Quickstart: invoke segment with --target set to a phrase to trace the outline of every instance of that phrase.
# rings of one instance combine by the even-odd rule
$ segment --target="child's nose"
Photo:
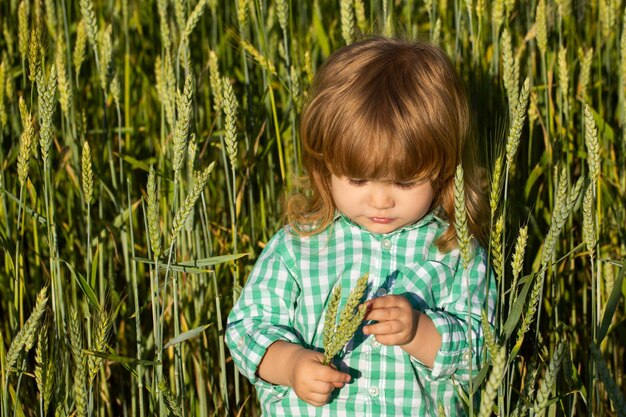
[[[395,206],[395,201],[392,194],[385,185],[381,185],[374,188],[370,195],[370,205],[374,208],[382,210],[392,208]]]

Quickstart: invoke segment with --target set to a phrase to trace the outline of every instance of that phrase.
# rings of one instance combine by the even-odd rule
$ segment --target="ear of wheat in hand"
[[[323,364],[329,365],[333,359],[353,336],[361,323],[365,315],[366,309],[364,305],[360,303],[366,291],[369,274],[365,273],[357,282],[355,288],[351,291],[346,303],[339,313],[339,323],[337,323],[337,313],[341,297],[341,286],[337,286],[333,292],[326,313],[327,315],[325,320],[323,333],[324,355]]]

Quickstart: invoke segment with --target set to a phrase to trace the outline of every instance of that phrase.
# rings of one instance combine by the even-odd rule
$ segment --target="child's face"
[[[353,221],[373,233],[383,234],[391,232],[403,226],[415,223],[428,213],[434,198],[434,191],[429,181],[421,182],[398,182],[391,180],[368,180],[340,177],[333,174],[331,182],[331,192],[337,209]]]

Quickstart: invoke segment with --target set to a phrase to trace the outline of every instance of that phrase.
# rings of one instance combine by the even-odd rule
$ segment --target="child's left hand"
[[[366,302],[366,306],[368,310],[365,316],[365,320],[373,320],[379,322],[377,323],[368,325],[363,328],[364,335],[373,335],[377,341],[384,345],[397,345],[401,346],[412,342],[416,335],[420,313],[414,309],[408,300],[404,296],[396,295],[386,295]]]

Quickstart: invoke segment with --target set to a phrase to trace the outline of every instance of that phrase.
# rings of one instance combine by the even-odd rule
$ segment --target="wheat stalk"
[[[310,84],[312,83],[314,75],[313,76],[314,72],[313,65],[311,59],[311,54],[309,50],[306,50],[304,54],[304,70],[307,78],[307,82]]]
[[[493,357],[492,368],[489,378],[482,392],[481,401],[478,417],[484,417],[491,416],[495,398],[498,392],[506,366],[506,358],[507,350],[505,346],[497,348],[497,354]],[[498,346],[496,345],[494,349]]]
[[[508,134],[506,145],[506,159],[508,168],[512,166],[519,146],[522,128],[526,117],[529,100],[529,88],[530,82],[527,76],[522,86],[514,113],[514,118]]]
[[[181,44],[187,46],[189,41],[190,36],[200,19],[203,14],[207,4],[205,0],[201,0],[195,5],[194,9],[187,19],[184,25],[184,29],[182,33],[182,37]]]
[[[223,109],[225,117],[225,136],[224,138],[227,152],[232,169],[234,169],[237,165],[237,147],[236,126],[236,122],[238,105],[232,84],[228,78],[224,77],[222,81],[223,91]]]
[[[110,93],[114,103],[118,108],[120,105],[120,84],[119,77],[117,72],[115,72],[112,76],[110,80],[109,87],[109,93]]]
[[[491,237],[490,241],[491,245],[492,265],[494,269],[495,274],[498,281],[503,277],[503,242],[504,220],[504,215],[501,213],[496,222],[495,227],[491,231]]]
[[[360,325],[366,312],[365,306],[361,304],[367,286],[369,275],[366,273],[358,279],[355,287],[350,293],[346,302],[339,315],[339,322],[337,323],[335,315],[338,309],[341,288],[334,290],[331,297],[325,320],[325,326],[323,331],[324,351],[324,358],[322,363],[326,365],[330,364],[332,360],[352,337]]]
[[[300,85],[300,81],[297,70],[293,64],[290,68],[290,74],[291,98],[293,101],[297,112],[301,111],[302,105],[301,89]]]
[[[528,237],[527,226],[525,225],[519,229],[518,235],[511,263],[512,269],[513,281],[511,285],[512,290],[515,291],[517,285],[517,281],[519,276],[522,271],[523,267],[525,252]]]
[[[557,10],[560,18],[561,19],[570,15],[571,13],[571,0],[557,0],[556,2],[557,6]]]
[[[600,151],[598,139],[598,132],[593,115],[588,105],[585,105],[584,110],[585,141],[588,156],[587,161],[589,169],[591,183],[595,195],[596,187],[600,173]]]
[[[74,47],[73,60],[73,64],[76,75],[76,80],[78,78],[82,64],[85,58],[87,39],[88,41],[87,27],[84,19],[81,19],[78,23],[76,31],[76,42]]]
[[[363,0],[354,0],[354,13],[356,20],[357,25],[361,33],[366,33],[368,30],[368,25],[365,13],[365,9]]]
[[[595,202],[593,187],[588,187],[585,193],[583,201],[583,240],[589,253],[589,256],[593,259],[597,242],[594,218],[594,210],[593,210]]]
[[[85,383],[86,371],[85,357],[83,353],[82,332],[79,319],[78,314],[73,305],[70,309],[69,334],[70,338],[70,349],[75,363],[74,376],[74,391],[76,407],[76,415],[83,417],[87,415],[87,409],[88,395]]]
[[[213,97],[214,103],[213,108],[216,113],[221,113],[222,109],[222,103],[223,99],[222,88],[221,76],[219,71],[219,67],[217,55],[212,49],[209,53],[209,74],[210,80],[211,90]]]
[[[547,28],[546,11],[546,7],[545,0],[539,0],[536,9],[535,21],[535,25],[537,45],[540,51],[540,54],[545,55],[547,50]]]
[[[354,17],[353,0],[340,0],[340,9],[341,29],[341,33],[344,40],[346,44],[352,43],[354,32]]]
[[[553,354],[543,379],[540,383],[536,398],[533,407],[536,416],[543,416],[548,403],[549,396],[553,386],[556,381],[557,374],[561,364],[565,345],[565,341],[560,341]]]
[[[518,81],[515,69],[515,60],[513,56],[513,50],[511,36],[508,29],[506,28],[502,31],[501,40],[502,70],[504,84],[508,97],[511,119],[514,114],[517,106],[518,98]]]
[[[170,31],[170,27],[167,21],[167,8],[168,0],[157,0],[157,11],[159,15],[159,28],[161,32],[161,40],[163,43],[163,49],[165,49],[165,55],[169,55],[172,48],[172,35]]]
[[[482,23],[483,19],[487,17],[488,13],[487,9],[486,2],[485,0],[477,0],[475,8],[476,15],[478,20],[477,39],[480,35],[480,32],[482,27]]]
[[[183,165],[187,146],[187,142],[191,128],[193,90],[193,79],[190,71],[186,78],[183,92],[178,94],[177,103],[177,117],[173,141],[173,167],[175,178],[178,178]]]
[[[94,6],[92,0],[80,0],[79,3],[80,7],[80,11],[84,22],[89,43],[92,48],[97,55],[97,36],[98,32],[97,19],[94,10]]]
[[[6,66],[4,58],[0,64],[0,131],[2,131],[7,124],[8,120],[8,116],[6,110],[5,102],[4,98],[5,94],[6,76],[7,75],[6,70]]]
[[[159,98],[165,111],[165,117],[170,129],[175,130],[176,118],[175,101],[176,93],[172,94],[172,88],[175,92],[175,86],[173,82],[173,76],[171,62],[166,53],[166,58],[162,61],[160,56],[157,56],[155,60],[155,65],[156,87]]]
[[[273,75],[277,75],[276,69],[274,65],[268,60],[251,44],[243,39],[240,39],[240,43],[246,52],[252,56],[255,61],[263,68],[268,71]]]
[[[492,29],[494,36],[498,36],[497,35],[500,29],[504,20],[504,0],[493,0],[492,3],[491,15],[492,25]]]
[[[82,183],[82,187],[84,199],[86,205],[90,205],[93,200],[93,172],[91,154],[89,143],[85,140],[83,144],[82,156],[81,161]]]
[[[609,38],[612,26],[611,25],[610,10],[606,0],[598,0],[598,14],[601,31],[603,38]]]
[[[483,331],[484,335],[484,339],[487,350],[489,357],[494,358],[498,354],[499,350],[493,328],[491,324],[488,319],[487,312],[483,310],[481,314],[481,327]]]
[[[30,157],[32,152],[32,144],[34,137],[34,124],[32,116],[28,111],[24,100],[22,96],[19,97],[19,107],[21,115],[23,130],[20,136],[17,163],[18,177],[21,187],[25,185],[28,175]]]
[[[471,239],[467,222],[467,216],[465,198],[464,173],[461,164],[457,165],[454,181],[454,226],[461,255],[463,261],[464,269],[468,266],[472,257]]]
[[[15,95],[16,97],[14,81],[13,77],[7,69],[5,73],[6,74],[4,88],[5,98],[9,104],[13,104],[14,100]]]
[[[57,79],[56,70],[56,66],[51,66],[47,79],[44,79],[43,74],[38,78],[38,97],[40,124],[40,144],[42,159],[44,162],[44,166],[47,166],[49,159],[49,154],[53,138],[53,120],[56,101]]]
[[[586,100],[587,92],[587,87],[589,83],[591,66],[593,58],[593,48],[590,48],[585,52],[581,47],[578,52],[581,63],[579,78],[578,89],[578,95],[584,100]],[[625,46],[626,44],[626,35],[624,35],[626,32],[623,32],[623,40]],[[623,55],[623,60],[626,60],[626,54]],[[626,69],[626,66],[621,67]]]
[[[41,48],[39,32],[39,28],[35,26],[31,29],[30,36],[29,46],[28,51],[29,73],[29,79],[31,82],[35,82],[37,75],[37,71],[41,69],[40,54]]]
[[[30,38],[29,22],[28,21],[30,12],[29,1],[27,0],[22,0],[18,7],[18,49],[20,53],[22,60],[25,60],[28,52],[29,46],[29,36]]]
[[[544,268],[548,265],[554,253],[556,242],[566,221],[570,214],[579,195],[583,185],[583,177],[580,177],[568,196],[567,193],[567,176],[564,168],[559,177],[558,186],[558,190],[552,216],[552,221],[544,244],[541,263]]]
[[[558,63],[558,88],[561,92],[561,98],[565,116],[567,118],[569,114],[568,97],[569,99],[569,73],[567,61],[567,48],[561,46],[560,50],[559,50],[557,59]]]
[[[501,191],[502,187],[502,181],[503,159],[501,155],[495,160],[494,169],[491,182],[490,195],[489,201],[490,209],[490,216],[492,220],[494,219],[500,200]]]
[[[160,30],[161,38],[165,50],[165,54],[168,55],[172,49],[172,37],[167,19],[167,8],[168,0],[157,0],[157,7],[159,18]]]
[[[151,166],[148,178],[147,189],[147,214],[148,228],[151,247],[154,258],[157,260],[161,253],[161,230],[159,221],[158,188],[157,190],[156,177],[154,167]]]
[[[341,285],[336,285],[332,292],[327,305],[325,316],[324,326],[323,331],[323,346],[329,346],[332,342],[335,333],[336,321],[337,314],[339,305],[340,304],[342,288]]]
[[[541,294],[541,292],[543,285],[543,275],[541,275],[536,277],[526,309],[523,316],[522,322],[516,334],[516,342],[512,351],[511,356],[515,356],[521,347],[525,334],[529,329],[535,315]]]
[[[69,111],[72,106],[73,98],[71,84],[68,78],[66,67],[66,54],[65,56],[66,48],[65,41],[63,36],[58,36],[57,38],[55,52],[55,66],[57,74],[59,97],[59,101],[63,114],[67,117],[69,117]]]
[[[185,21],[185,6],[186,0],[171,0],[171,4],[173,5],[174,11],[174,15],[178,28],[182,31],[184,27]]]
[[[287,0],[276,0],[276,12],[278,19],[279,24],[284,35],[287,33],[289,17],[289,6]],[[244,6],[238,6],[238,14],[240,9],[243,9],[245,13],[245,0],[239,0],[239,2],[244,3]],[[240,28],[246,26],[242,23],[245,23],[246,19],[240,19]]]
[[[621,92],[623,96],[626,89],[626,12],[623,16],[622,25],[622,32],[620,40],[620,54],[619,67],[620,71],[619,74],[621,81]],[[624,123],[623,119],[621,123]]]
[[[169,388],[167,383],[165,379],[164,379],[159,382],[158,386],[159,390],[163,395],[168,408],[174,416],[179,417],[183,417],[183,413],[178,401],[175,396]]]
[[[508,20],[508,18],[514,10],[515,8],[515,4],[516,0],[504,0],[505,11],[506,15],[506,19]]]
[[[112,61],[112,27],[110,24],[103,28],[98,35],[99,55],[99,77],[102,90],[105,94],[107,94],[110,77],[110,69]]]
[[[435,45],[441,45],[441,28],[442,24],[441,22],[441,18],[437,18],[432,34],[431,42]]]
[[[91,349],[96,352],[105,352],[110,331],[112,323],[110,314],[106,311],[104,307],[100,308],[98,315],[97,325],[93,342]],[[101,363],[103,359],[101,357],[89,354],[87,364],[87,385],[90,389],[92,385]]]
[[[55,4],[54,0],[45,0],[46,22],[48,30],[51,35],[52,39],[56,40],[58,38],[56,33],[57,25],[56,11]]]
[[[189,216],[196,202],[205,186],[214,167],[215,163],[213,161],[200,175],[197,182],[192,190],[176,213],[172,222],[172,226],[170,236],[170,240],[172,245],[183,226],[187,217]]]
[[[29,317],[22,327],[18,332],[12,342],[6,354],[5,363],[5,369],[10,370],[17,362],[17,360],[22,349],[27,353],[32,348],[39,330],[39,323],[46,309],[47,295],[47,287],[43,287],[38,293],[35,305]]]
[[[34,372],[36,384],[39,391],[42,404],[43,414],[46,415],[52,398],[54,383],[54,370],[53,361],[51,361],[48,352],[48,343],[47,326],[44,325],[38,336],[35,354],[35,368]]]

